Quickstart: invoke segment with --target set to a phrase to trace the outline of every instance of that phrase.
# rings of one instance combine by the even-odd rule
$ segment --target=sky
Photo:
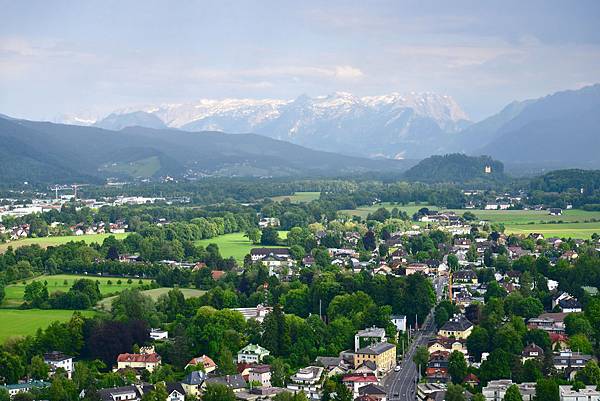
[[[106,114],[115,109],[153,104],[190,102],[203,98],[273,98],[292,99],[304,94],[316,96],[343,90],[360,96],[401,92],[432,92],[453,96],[474,122],[493,114],[512,101],[538,97],[566,89],[574,89],[600,82],[600,1],[503,0],[495,1],[371,1],[249,0],[229,1],[79,0],[65,1],[0,0],[0,113],[22,118],[54,120],[60,114],[94,115]]]

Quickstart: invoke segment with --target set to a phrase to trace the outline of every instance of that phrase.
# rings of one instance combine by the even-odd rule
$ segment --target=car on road
[[[399,365],[397,365],[394,369],[395,372],[399,372],[401,370],[401,366]]]

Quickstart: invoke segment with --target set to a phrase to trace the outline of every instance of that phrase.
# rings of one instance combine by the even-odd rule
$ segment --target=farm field
[[[246,254],[248,254],[252,248],[258,247],[262,247],[262,245],[253,245],[243,233],[231,233],[208,239],[200,240],[195,242],[196,245],[201,245],[205,247],[210,244],[214,244],[218,245],[221,255],[225,258],[231,257],[235,258],[238,262],[242,262]],[[279,237],[283,239],[287,238],[287,231],[279,231]]]
[[[0,307],[4,308],[17,307],[23,303],[25,285],[31,282],[36,281],[47,282],[48,293],[59,291],[66,292],[73,284],[76,279],[86,278],[99,281],[100,285],[100,292],[104,295],[119,292],[127,288],[135,288],[139,286],[139,279],[133,279],[131,284],[127,283],[128,278],[108,277],[103,277],[91,275],[68,275],[63,274],[59,275],[45,275],[25,280],[25,284],[21,281],[17,283],[8,285],[5,288],[6,295]],[[146,279],[142,279],[144,284],[149,284],[151,280]],[[121,284],[117,284],[117,280],[121,280]],[[111,280],[111,284],[107,283]]]
[[[149,290],[142,291],[142,293],[149,296],[155,300],[157,300],[160,295],[167,293],[174,288],[161,287]],[[205,293],[205,291],[196,289],[184,288],[178,288],[183,294],[185,298],[198,297]],[[102,299],[98,304],[96,308],[107,311],[111,309],[111,305],[116,296],[113,296]]]
[[[292,195],[284,195],[280,196],[272,197],[273,200],[279,202],[288,199],[293,203],[302,203],[309,202],[313,200],[319,199],[320,195],[320,192],[296,192]]]
[[[600,228],[600,212],[593,211],[586,211],[577,209],[563,210],[562,215],[558,216],[549,215],[547,211],[529,210],[474,210],[470,209],[479,219],[494,222],[504,223],[505,225],[520,224],[527,224],[543,222],[556,222],[561,221],[565,223],[570,222],[575,222],[582,223],[593,220],[599,220],[598,225]],[[466,209],[450,209],[460,215],[467,211]]]
[[[0,244],[0,252],[4,252],[10,245],[15,249],[19,247],[36,244],[44,248],[50,246],[61,245],[73,241],[78,242],[83,241],[89,244],[94,243],[102,243],[104,239],[112,235],[113,236],[118,239],[124,239],[129,233],[115,234],[110,234],[105,234],[88,235],[74,236],[43,237],[37,238],[27,238],[7,243]]]
[[[591,238],[592,234],[596,233],[600,234],[600,223],[565,223],[561,224],[523,224],[519,225],[513,224],[506,225],[506,232],[516,234],[528,234],[532,232],[543,234],[545,237],[576,238],[587,239]]]
[[[33,335],[40,328],[45,328],[51,323],[55,321],[66,321],[70,319],[74,311],[70,310],[46,310],[32,309],[28,310],[8,309],[0,309],[0,321],[6,323],[0,324],[0,343],[4,342],[8,337],[17,336]],[[80,311],[85,316],[91,316],[96,313],[93,311]]]
[[[474,213],[479,220],[484,220],[494,223],[504,223],[507,233],[526,234],[537,232],[549,236],[580,238],[590,238],[593,233],[600,233],[600,212],[594,211],[587,211],[576,209],[564,210],[561,216],[550,216],[547,211],[529,210],[500,210],[446,209],[426,204],[417,205],[413,204],[402,206],[393,205],[389,203],[365,206],[352,210],[345,210],[339,211],[354,216],[366,218],[368,214],[373,212],[382,206],[391,211],[395,207],[411,216],[421,208],[426,207],[442,211],[449,210],[461,215],[467,211]]]

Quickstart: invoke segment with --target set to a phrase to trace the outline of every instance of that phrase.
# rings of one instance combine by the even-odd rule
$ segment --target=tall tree
[[[448,366],[448,371],[454,384],[458,384],[462,383],[468,372],[468,366],[463,354],[459,351],[454,350],[450,356]]]
[[[523,399],[520,393],[519,389],[517,385],[513,384],[514,385],[509,386],[507,390],[503,399],[503,401],[523,401]]]

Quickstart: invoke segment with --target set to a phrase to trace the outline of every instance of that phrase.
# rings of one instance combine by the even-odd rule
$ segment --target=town
[[[293,196],[248,203],[206,207],[155,198],[118,197],[97,202],[75,195],[17,206],[14,200],[3,215],[5,250],[1,256],[4,302],[25,312],[75,310],[74,314],[24,337],[9,336],[2,348],[2,390],[12,399],[87,400],[350,400],[369,401],[466,399],[501,400],[513,393],[525,400],[598,400],[599,271],[599,236],[584,238],[547,236],[539,232],[508,234],[502,221],[477,217],[515,213],[552,219],[584,214],[569,204],[562,207],[531,204],[531,196],[522,190],[511,194],[468,189],[463,191],[462,211],[424,204],[396,204],[372,195],[366,216],[345,211],[343,202],[328,211],[336,197],[324,194],[307,202],[291,203]],[[227,237],[243,238],[244,245],[232,250]],[[47,209],[31,209],[42,203],[57,206]],[[46,245],[29,241],[61,239]]]

